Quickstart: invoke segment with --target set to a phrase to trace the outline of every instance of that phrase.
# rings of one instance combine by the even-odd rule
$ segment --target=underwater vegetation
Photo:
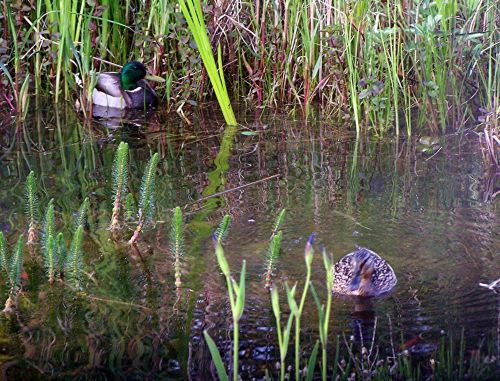
[[[497,0],[475,1],[439,0],[394,1],[364,0],[359,1],[337,0],[326,2],[317,0],[261,1],[240,1],[158,0],[147,2],[110,0],[100,3],[78,0],[25,2],[3,0],[0,21],[3,26],[0,38],[0,103],[22,118],[33,104],[32,94],[49,96],[56,103],[69,100],[87,117],[91,116],[92,91],[100,71],[115,70],[131,60],[141,60],[153,74],[164,79],[155,89],[160,98],[160,108],[176,111],[189,122],[192,107],[214,98],[218,100],[227,125],[237,124],[231,105],[243,102],[259,108],[284,108],[291,113],[309,118],[315,110],[321,110],[322,117],[333,116],[357,132],[367,130],[377,137],[389,132],[415,134],[424,129],[437,133],[479,123],[488,127],[489,134],[497,137],[500,105],[499,30],[500,5]]]

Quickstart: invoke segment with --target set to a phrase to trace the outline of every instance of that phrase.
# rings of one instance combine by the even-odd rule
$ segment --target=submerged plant
[[[176,287],[180,287],[182,285],[181,276],[181,261],[184,255],[184,240],[183,233],[184,227],[182,213],[180,207],[176,207],[174,211],[172,220],[171,224],[170,241],[170,250],[174,260],[175,279],[175,283]]]
[[[128,181],[128,143],[121,142],[118,147],[115,155],[112,172],[113,178],[113,207],[110,228],[111,230],[115,230],[118,226],[118,220],[123,197],[124,197]]]
[[[34,243],[36,240],[37,228],[39,216],[39,209],[37,191],[36,183],[36,179],[33,171],[31,171],[28,176],[26,181],[25,190],[25,204],[26,214],[29,222],[28,233],[28,238],[27,243],[30,244]]]
[[[156,195],[155,188],[156,170],[159,159],[158,153],[155,153],[151,158],[146,166],[142,181],[139,201],[138,224],[129,242],[131,244],[135,244],[145,224],[151,220],[154,215]]]
[[[229,229],[231,221],[231,217],[229,215],[225,215],[222,219],[217,228],[215,233],[215,237],[217,242],[222,243],[227,236]]]

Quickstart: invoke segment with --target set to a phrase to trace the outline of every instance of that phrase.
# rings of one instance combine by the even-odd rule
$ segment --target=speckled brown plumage
[[[338,261],[334,267],[334,274],[333,291],[335,294],[352,296],[364,296],[368,297],[381,296],[390,292],[397,283],[397,279],[393,269],[387,262],[374,252],[368,249],[359,247],[356,251],[348,254]],[[353,281],[356,262],[361,260],[368,261],[373,270],[371,277],[370,287],[362,290],[351,290],[350,287]]]

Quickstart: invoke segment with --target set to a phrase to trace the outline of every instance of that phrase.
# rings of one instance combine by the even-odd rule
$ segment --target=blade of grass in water
[[[218,65],[217,67],[208,36],[206,27],[203,16],[203,12],[199,0],[179,0],[180,6],[194,39],[212,85],[226,122],[229,126],[235,126],[237,123],[232,109],[227,90],[223,71],[220,44],[218,47]]]

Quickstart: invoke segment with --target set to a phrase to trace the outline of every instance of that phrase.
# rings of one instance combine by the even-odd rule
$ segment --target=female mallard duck
[[[124,65],[120,72],[108,72],[100,73],[95,87],[93,91],[93,104],[101,106],[122,109],[141,109],[155,107],[158,102],[156,94],[149,84],[144,78],[146,78],[147,71],[145,67],[142,63],[135,61],[131,61]]]
[[[373,297],[381,296],[388,293],[393,289],[397,282],[396,276],[391,266],[376,253],[368,249],[359,247],[356,251],[348,254],[338,261],[335,265],[335,269],[333,287],[333,292],[337,294],[352,296]]]

